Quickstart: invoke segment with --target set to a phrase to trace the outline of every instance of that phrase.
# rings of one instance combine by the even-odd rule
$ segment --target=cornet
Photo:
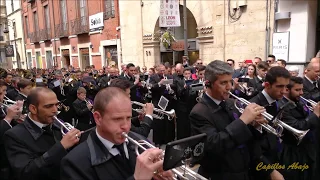
[[[166,115],[170,121],[171,120],[174,118],[175,118],[176,114],[175,115],[175,110],[173,109],[169,111],[162,110],[157,108],[154,108],[154,112],[158,113],[156,114],[152,113],[152,117],[156,119],[161,119],[165,118],[162,116]],[[144,104],[139,102],[133,101],[131,101],[131,104],[137,105],[143,108],[146,105]],[[140,113],[143,113],[143,109],[134,109],[133,107],[133,111]]]
[[[267,131],[279,137],[283,136],[282,135],[283,129],[285,129],[291,132],[295,137],[298,141],[297,145],[299,145],[302,140],[308,132],[309,130],[304,131],[296,129],[281,121],[278,116],[282,114],[280,114],[276,117],[274,117],[270,114],[266,112],[262,113],[262,114],[267,120],[272,122],[275,127],[280,130],[278,131],[274,128],[268,124],[261,124],[262,127]],[[229,93],[229,94],[239,101],[246,105],[249,105],[250,103],[250,102],[242,98],[238,97],[230,92]],[[244,109],[237,106],[235,100],[235,107],[240,111],[238,112],[243,113]]]
[[[74,128],[71,124],[67,122],[63,122],[60,120],[55,116],[53,116],[53,119],[58,123],[59,123],[61,131],[62,134],[64,135],[72,129]]]
[[[307,106],[310,111],[314,111],[313,107],[312,106],[315,106],[318,104],[314,101],[310,99],[307,99],[301,96],[300,97],[301,99],[306,102],[310,104],[311,106],[309,106],[307,104]]]
[[[194,180],[209,180],[199,174],[193,171],[189,168],[185,166],[180,166],[180,167],[172,169],[172,171],[175,175],[181,179],[185,180],[189,180],[188,179],[186,176],[186,175],[190,177]],[[123,132],[122,135],[128,139],[131,143],[135,144],[135,150],[137,155],[140,155],[139,150],[139,148],[143,150],[144,150],[148,149],[144,147],[144,145],[150,148],[156,148],[152,144],[144,140],[141,140],[137,141],[130,137],[127,133]],[[181,170],[180,172],[178,169],[178,168]],[[177,180],[177,178],[173,178],[176,180]]]

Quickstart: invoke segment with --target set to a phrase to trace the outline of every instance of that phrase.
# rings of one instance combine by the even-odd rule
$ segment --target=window
[[[67,30],[67,13],[66,4],[66,0],[60,0],[61,14],[61,22],[63,25],[63,30]]]
[[[36,11],[35,10],[33,14],[34,16],[34,32],[38,31],[39,26],[38,21],[38,16]]]
[[[29,32],[28,31],[29,27],[28,16],[25,16],[25,29],[24,27],[26,35],[25,35],[28,39],[29,37]]]
[[[105,19],[116,17],[115,16],[115,9],[114,0],[106,0],[104,1],[105,3],[105,17],[104,15]]]
[[[80,14],[81,21],[81,25],[86,25],[87,23],[87,19],[85,18],[86,14],[86,0],[80,0],[79,4]]]
[[[14,33],[14,40],[16,38],[17,34],[16,26],[16,22],[13,22],[12,26]]]
[[[47,4],[46,6],[44,6],[45,20],[46,29],[50,29],[50,19],[49,8]]]

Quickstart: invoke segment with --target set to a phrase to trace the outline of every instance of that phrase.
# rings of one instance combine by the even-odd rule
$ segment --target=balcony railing
[[[56,37],[68,37],[69,35],[69,30],[68,23],[63,23],[59,24],[55,26]]]
[[[41,41],[40,40],[39,35],[39,31],[34,31],[36,32],[31,32],[29,36],[30,38],[30,42],[33,43]]]
[[[73,20],[70,21],[71,34],[73,35],[84,34],[82,33],[87,33],[89,32],[88,17],[86,16],[84,16],[80,18],[77,18]]]
[[[39,31],[40,35],[39,33],[40,39],[41,41],[50,40],[51,38],[51,30],[48,28],[44,28],[46,29],[42,29]]]

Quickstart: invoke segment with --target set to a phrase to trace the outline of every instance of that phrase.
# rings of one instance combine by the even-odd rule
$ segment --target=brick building
[[[121,63],[121,52],[120,34],[117,30],[119,25],[118,0],[22,0],[22,6],[23,22],[25,37],[27,57],[27,61],[31,63],[31,67],[44,68],[49,68],[54,65],[60,67],[66,67],[69,65],[83,69],[89,65],[95,65],[97,69],[114,62],[116,64]]]

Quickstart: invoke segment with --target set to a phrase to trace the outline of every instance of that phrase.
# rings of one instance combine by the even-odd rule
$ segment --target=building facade
[[[27,63],[25,53],[25,47],[23,25],[22,21],[21,0],[7,0],[6,2],[7,22],[7,29],[6,33],[9,35],[9,44],[13,46],[14,53],[14,57],[9,57],[6,59],[12,62],[12,68],[18,68],[27,69]]]
[[[3,68],[7,69],[12,68],[12,64],[11,62],[7,60],[5,53],[5,46],[7,45],[8,35],[4,33],[4,31],[6,28],[6,0],[0,0],[0,67]]]
[[[121,57],[120,34],[117,30],[119,23],[118,2],[117,0],[27,0],[22,1],[24,27],[26,43],[27,60],[30,62],[32,67],[43,68],[49,68],[53,66],[64,67],[71,65],[83,69],[87,66],[94,65],[99,69],[108,64],[116,64],[121,63]]]
[[[239,0],[217,0],[215,1],[186,1],[187,13],[187,23],[188,53],[191,65],[198,57],[207,63],[215,59],[224,60],[231,58],[237,61],[242,61],[246,59],[252,59],[257,56],[266,59],[267,55],[273,53],[273,49],[281,46],[273,42],[274,37],[274,32],[289,32],[289,36],[286,44],[282,41],[281,48],[287,48],[287,52],[281,49],[276,52],[282,57],[281,53],[287,53],[286,62],[294,64],[305,63],[318,52],[319,46],[316,46],[316,35],[320,25],[317,25],[319,10],[319,1],[309,0],[304,1],[276,0],[255,1]],[[160,2],[170,4],[172,0],[161,0],[151,1],[142,0],[138,1],[119,1],[120,20],[122,48],[122,58],[124,63],[133,63],[150,67],[156,64],[167,62],[174,64],[174,62],[181,62],[184,53],[182,47],[175,50],[171,48],[164,48],[159,39],[159,32],[163,32],[167,29],[159,27]],[[169,29],[178,43],[183,46],[184,31],[183,14],[183,0],[179,0],[180,5],[179,9],[181,26]],[[289,12],[289,17],[282,17],[284,12]]]

